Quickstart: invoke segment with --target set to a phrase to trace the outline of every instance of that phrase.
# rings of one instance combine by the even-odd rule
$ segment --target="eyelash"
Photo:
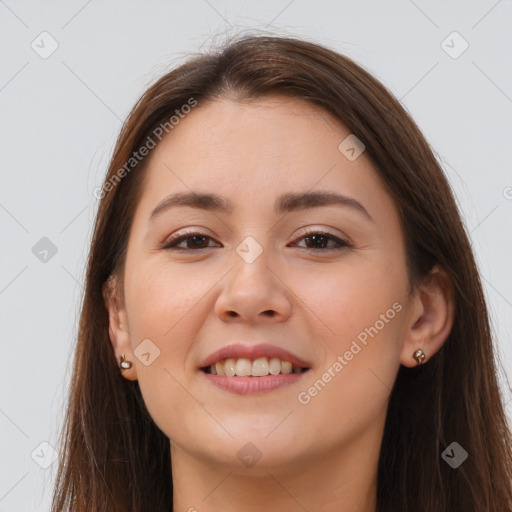
[[[319,248],[312,248],[302,247],[305,251],[311,252],[324,251],[322,252],[352,248],[354,247],[354,245],[327,232],[315,230],[307,233],[298,239],[299,240],[310,238],[316,235],[326,237],[336,242],[338,245],[337,247]],[[213,239],[209,236],[199,232],[191,232],[186,234],[177,236],[163,243],[160,249],[182,252],[198,251],[211,248],[212,247],[202,247],[198,249],[193,249],[179,248],[177,247],[180,243],[196,236],[208,239]]]

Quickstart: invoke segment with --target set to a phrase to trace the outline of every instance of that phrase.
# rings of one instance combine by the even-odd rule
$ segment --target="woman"
[[[403,108],[378,81],[349,59],[322,46],[294,38],[255,36],[239,38],[213,54],[196,56],[158,80],[139,100],[121,131],[103,187],[89,259],[72,384],[53,511],[138,511],[295,510],[353,512],[512,511],[512,442],[497,383],[487,309],[474,257],[449,185],[428,144]]]

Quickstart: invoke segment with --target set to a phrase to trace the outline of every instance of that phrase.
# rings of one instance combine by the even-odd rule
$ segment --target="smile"
[[[210,382],[225,391],[243,395],[268,392],[295,383],[302,378],[309,368],[297,366],[288,361],[283,361],[277,358],[260,357],[253,360],[246,358],[228,358],[217,362],[201,369]]]
[[[201,369],[208,374],[231,377],[245,377],[249,376],[256,377],[264,377],[270,375],[281,375],[301,373],[309,369],[295,365],[288,361],[283,361],[275,357],[271,358],[263,357],[257,358],[253,360],[241,357],[242,358],[227,358],[224,360],[220,361]]]

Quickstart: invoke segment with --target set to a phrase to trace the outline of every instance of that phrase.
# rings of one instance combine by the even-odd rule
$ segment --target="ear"
[[[455,308],[453,286],[449,277],[444,269],[440,265],[435,265],[414,293],[403,347],[400,360],[405,367],[412,367],[418,364],[413,356],[417,349],[422,349],[426,356],[424,364],[440,349],[450,334],[453,325]]]
[[[131,346],[127,318],[126,309],[124,303],[123,295],[118,284],[117,277],[112,276],[104,283],[102,291],[105,304],[109,318],[109,334],[116,358],[118,367],[124,354],[125,360],[132,362],[132,368],[123,370],[119,369],[124,378],[132,381],[137,379],[137,375],[135,361],[135,357]]]

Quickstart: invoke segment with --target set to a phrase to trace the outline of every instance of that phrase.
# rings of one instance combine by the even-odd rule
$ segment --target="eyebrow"
[[[291,193],[283,194],[277,198],[274,207],[275,213],[280,214],[308,209],[317,207],[335,205],[352,208],[362,214],[370,221],[375,222],[373,218],[366,209],[360,202],[353,198],[327,191],[317,191],[315,192]],[[216,194],[193,192],[171,194],[163,199],[153,210],[150,215],[150,221],[164,212],[177,207],[188,207],[228,214],[233,212],[233,204],[227,199]]]

